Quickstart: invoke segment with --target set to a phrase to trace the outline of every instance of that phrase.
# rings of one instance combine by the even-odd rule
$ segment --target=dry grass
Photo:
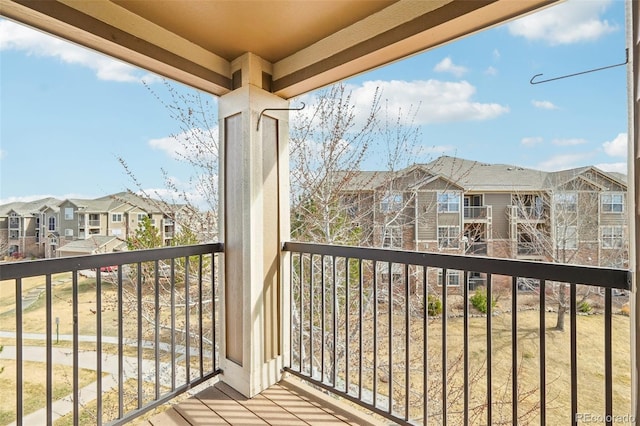
[[[463,376],[463,318],[447,318],[447,416],[450,423],[457,424],[462,421],[463,383],[469,383],[471,424],[487,424],[487,393],[491,393],[493,401],[492,424],[511,424],[512,384],[512,318],[510,313],[503,313],[492,317],[492,388],[487,390],[487,370],[486,317],[469,318],[469,377]],[[577,316],[578,413],[604,414],[604,315],[599,315]],[[540,351],[539,312],[531,310],[517,313],[518,410],[519,424],[540,424]],[[570,424],[571,390],[571,356],[570,333],[554,331],[556,313],[546,313],[545,317],[546,327],[546,407],[547,424]],[[621,315],[613,315],[613,390],[614,414],[628,415],[631,409],[630,374],[629,318]],[[442,319],[431,319],[428,326],[427,390],[430,422],[442,423]],[[419,419],[423,417],[423,376],[424,372],[422,319],[412,318],[409,353],[410,418]],[[403,413],[405,394],[404,362],[406,353],[404,341],[404,316],[394,316],[393,365],[394,407]],[[388,395],[388,346],[386,337],[377,341],[376,353],[378,357],[377,390],[380,395]],[[363,381],[364,388],[372,389],[373,380],[372,341],[367,341],[364,347],[366,354]],[[388,315],[381,314],[377,324],[379,336],[388,336]],[[357,358],[352,354],[351,382],[357,384]],[[369,322],[365,327],[366,332],[372,330]]]
[[[42,363],[24,361],[23,366],[23,411],[25,415],[40,409],[46,405],[46,383],[43,379],[46,375],[46,365]],[[4,402],[0,406],[0,424],[4,425],[16,420],[16,398],[15,394],[16,384],[16,364],[14,360],[0,360],[0,400]],[[72,378],[73,371],[71,366],[54,365],[53,370],[53,399],[57,400],[69,395],[73,391]],[[79,384],[81,388],[96,380],[96,372],[91,370],[79,369]]]
[[[118,389],[115,388],[103,393],[102,398],[102,410],[103,414],[101,419],[104,424],[114,420],[118,417]],[[137,380],[133,379],[129,379],[124,382],[123,389],[124,413],[126,413],[137,408]],[[79,424],[97,424],[96,414],[97,405],[95,400],[81,407],[79,415]],[[144,395],[142,402],[143,405],[153,400],[155,386],[149,383],[144,383],[143,388]],[[73,425],[73,414],[69,413],[53,423],[57,426],[62,426]],[[160,411],[164,411],[167,407],[155,409],[135,420],[132,424],[141,423],[145,419],[150,417]]]

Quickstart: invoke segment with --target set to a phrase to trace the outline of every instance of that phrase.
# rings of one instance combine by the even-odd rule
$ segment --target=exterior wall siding
[[[486,193],[484,196],[484,201],[485,205],[492,206],[492,239],[501,239],[508,238],[510,234],[509,227],[509,220],[508,207],[511,203],[511,194],[505,193]]]

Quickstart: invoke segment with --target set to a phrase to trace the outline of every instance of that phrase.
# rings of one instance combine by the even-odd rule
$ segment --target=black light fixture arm
[[[257,123],[256,131],[258,131],[260,126],[260,122],[263,115],[266,111],[299,111],[305,108],[305,103],[301,102],[302,106],[298,108],[266,108],[261,111],[258,118]]]
[[[576,73],[561,76],[544,80],[534,81],[537,77],[544,75],[542,74],[537,74],[532,77],[530,81],[530,84],[534,85],[571,77],[589,73],[603,70],[620,66],[627,64],[629,60],[629,49],[625,49],[626,54],[626,58],[624,62],[612,65],[602,67],[588,70]]]

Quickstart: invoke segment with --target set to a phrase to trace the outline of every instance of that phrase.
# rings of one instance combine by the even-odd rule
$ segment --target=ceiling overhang
[[[390,63],[528,13],[558,0],[431,0],[409,1],[405,0],[243,1],[204,0],[194,1],[148,0],[0,0],[0,13],[7,17],[162,75],[216,95],[222,95],[234,89],[234,61],[249,52],[263,59],[271,70],[269,85],[273,93],[287,99]]]

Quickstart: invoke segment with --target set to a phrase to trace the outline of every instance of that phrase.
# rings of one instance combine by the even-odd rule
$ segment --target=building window
[[[558,212],[573,212],[577,211],[577,192],[561,192],[554,194],[554,201],[555,207]]]
[[[438,229],[438,244],[439,248],[459,248],[460,231],[458,226],[439,226]]]
[[[112,235],[114,236],[118,236],[122,235],[122,230],[120,229],[112,229]]]
[[[74,215],[74,211],[73,208],[67,207],[66,207],[64,211],[65,216],[65,220],[73,220]]]
[[[460,208],[460,197],[458,193],[442,192],[444,193],[438,193],[437,198],[438,212],[443,213],[454,213],[459,212]]]
[[[73,237],[74,234],[73,229],[65,229],[65,236],[68,237]]]
[[[624,243],[623,236],[623,226],[601,226],[601,232],[602,248],[607,249],[621,249]]]
[[[578,245],[578,230],[577,226],[562,226],[557,229],[556,236],[556,245],[560,250],[569,249],[577,249]]]
[[[383,248],[402,248],[402,228],[399,226],[387,226],[384,231]]]
[[[112,215],[112,222],[122,222],[123,218],[123,217],[122,213],[115,213],[113,214]]]
[[[602,194],[601,200],[602,202],[602,211],[605,212],[618,213],[624,211],[624,195],[617,193],[610,194]]]
[[[56,237],[50,237],[49,242],[51,246],[56,246],[58,243],[58,241]]]
[[[461,272],[457,270],[447,270],[447,286],[459,286],[460,284],[460,276]],[[438,285],[442,287],[442,282],[443,272],[441,269],[438,272]]]
[[[51,231],[55,231],[56,229],[56,221],[54,216],[50,216],[48,222],[48,230]]]
[[[341,204],[345,211],[348,217],[352,219],[356,217],[358,212],[358,195],[346,195],[341,198]],[[164,220],[165,225],[169,224],[170,226],[172,223],[172,219],[168,218]]]
[[[144,220],[144,219],[149,217],[149,215],[145,213],[138,213],[137,216],[137,221],[140,222]]]
[[[36,243],[40,242],[40,234],[39,230],[36,230],[35,233],[35,241]]]
[[[380,204],[380,209],[382,213],[389,213],[396,212],[401,210],[403,206],[403,196],[402,192],[392,191],[383,195]]]
[[[18,239],[20,236],[20,231],[18,230],[10,230],[9,233],[9,239]]]

